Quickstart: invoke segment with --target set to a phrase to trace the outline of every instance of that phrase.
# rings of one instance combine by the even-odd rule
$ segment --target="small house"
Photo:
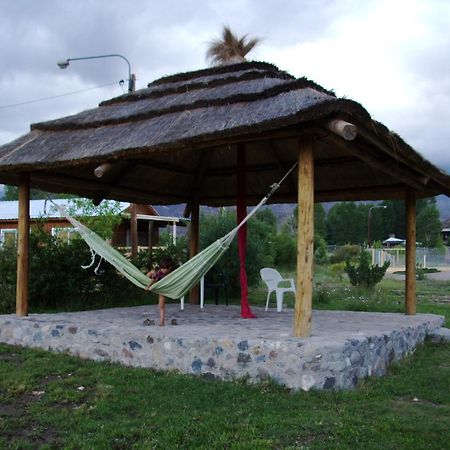
[[[148,248],[158,245],[160,229],[171,227],[172,242],[176,243],[177,225],[185,226],[186,220],[175,217],[160,216],[154,207],[150,205],[136,205],[137,225],[138,246]],[[44,200],[30,200],[30,220],[31,226],[42,225],[44,231],[65,240],[69,241],[72,237],[76,233],[69,221],[60,215],[56,208]],[[18,220],[18,201],[1,201],[0,206],[0,246],[15,242],[17,238]],[[117,247],[131,247],[131,218],[130,203],[120,203],[123,220],[113,233],[112,244]],[[58,199],[53,202],[60,206],[69,206],[69,199]]]

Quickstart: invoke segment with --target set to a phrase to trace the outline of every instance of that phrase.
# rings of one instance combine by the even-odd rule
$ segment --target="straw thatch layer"
[[[31,133],[0,147],[0,182],[17,183],[19,172],[30,171],[32,185],[45,189],[69,192],[96,198],[116,198],[121,200],[146,201],[159,204],[198,201],[204,204],[217,205],[233,204],[235,194],[236,144],[243,141],[247,147],[249,203],[255,203],[298,157],[297,140],[306,134],[315,136],[316,198],[329,200],[402,197],[406,187],[414,188],[420,197],[450,192],[450,179],[380,123],[373,121],[362,105],[347,99],[342,99],[306,78],[297,79],[267,63],[244,63],[222,67],[218,67],[161,78],[144,89],[103,102],[98,107],[72,116],[32,125]],[[336,117],[350,122],[358,126],[358,137],[352,142],[348,142],[328,130],[327,123]],[[297,181],[294,173],[276,195],[274,201],[296,201]],[[94,177],[93,169],[102,162],[114,163],[102,179]]]

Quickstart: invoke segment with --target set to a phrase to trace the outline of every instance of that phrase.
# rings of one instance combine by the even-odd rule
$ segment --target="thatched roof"
[[[375,199],[402,198],[406,186],[414,188],[419,196],[431,196],[441,193],[450,194],[450,177],[434,166],[383,125],[373,120],[361,105],[351,100],[340,98],[306,78],[297,79],[267,63],[249,62],[168,76],[150,83],[147,88],[103,102],[96,108],[68,117],[32,125],[30,133],[0,148],[0,183],[17,184],[20,172],[30,172],[32,186],[47,190],[72,193],[94,198],[114,198],[119,200],[160,204],[184,203],[196,198],[202,204],[215,206],[234,204],[236,195],[236,149],[238,143],[246,143],[249,204],[257,202],[298,157],[298,138],[304,135],[313,135],[315,140],[315,189],[317,200]],[[337,117],[357,125],[358,133],[356,139],[349,142],[329,131],[326,124]],[[294,172],[273,198],[274,202],[295,202],[297,198],[296,174]],[[102,178],[95,178],[94,169],[104,162],[114,163]]]

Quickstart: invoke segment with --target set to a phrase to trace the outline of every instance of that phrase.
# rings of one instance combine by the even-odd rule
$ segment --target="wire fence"
[[[416,247],[416,263],[418,267],[425,268],[429,268],[450,267],[450,247],[435,248]],[[405,248],[384,248],[382,249],[369,249],[372,264],[381,266],[388,260],[391,268],[405,268]],[[328,246],[328,254],[332,255],[339,251],[343,247],[339,246]]]
[[[450,252],[448,247],[440,248],[434,248],[418,247],[416,250],[416,263],[419,267],[426,268],[435,268],[439,267],[450,266]],[[400,268],[405,268],[405,249],[372,249],[372,263],[376,265],[382,265],[385,261],[389,261],[391,267]]]

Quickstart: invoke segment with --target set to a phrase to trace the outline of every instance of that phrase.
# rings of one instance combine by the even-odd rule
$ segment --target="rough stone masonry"
[[[313,311],[312,336],[306,339],[292,337],[293,310],[287,309],[278,314],[274,309],[265,312],[263,308],[254,308],[257,319],[241,319],[238,306],[224,306],[206,305],[203,310],[190,304],[181,312],[177,304],[169,304],[168,309],[169,324],[172,317],[178,325],[157,326],[148,324],[157,323],[157,306],[146,306],[68,313],[46,314],[33,314],[25,318],[8,315],[0,315],[0,342],[29,347],[35,347],[99,361],[113,361],[129,366],[145,367],[157,370],[174,370],[183,373],[225,380],[244,378],[253,383],[270,379],[293,390],[328,389],[353,389],[359,381],[367,377],[384,375],[390,364],[408,354],[430,334],[442,329],[443,317],[429,314],[406,315],[390,313],[373,313],[342,311]]]

